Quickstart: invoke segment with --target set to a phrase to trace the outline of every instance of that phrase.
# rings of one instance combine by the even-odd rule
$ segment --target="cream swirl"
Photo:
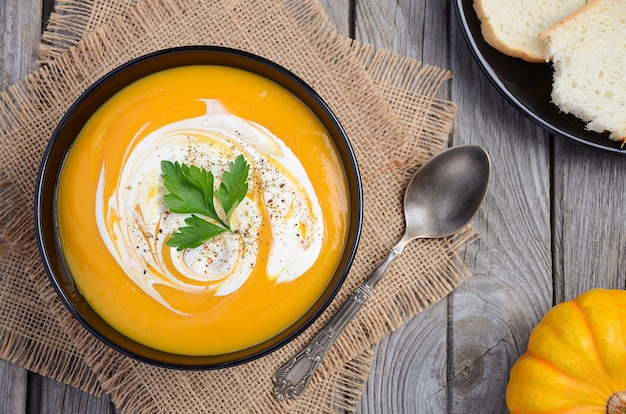
[[[117,172],[107,170],[105,165],[100,172],[96,198],[96,220],[101,237],[119,265],[138,287],[164,306],[178,313],[186,313],[166,300],[162,292],[164,288],[187,292],[213,292],[218,296],[230,295],[244,284],[257,264],[260,252],[260,243],[270,243],[265,270],[267,277],[278,283],[292,281],[306,272],[316,261],[320,253],[324,232],[322,213],[313,185],[301,162],[281,140],[262,126],[229,113],[218,101],[205,100],[207,112],[202,116],[168,124],[140,138],[124,155],[121,171],[112,190],[106,192],[108,176]],[[250,166],[248,194],[231,217],[232,233],[225,232],[196,248],[179,251],[166,245],[168,236],[182,226],[187,215],[168,212],[163,201],[166,192],[161,175],[160,160],[176,161],[204,168],[212,172],[218,186],[224,169],[239,154],[243,154]],[[270,240],[260,240],[263,234],[270,234]],[[262,232],[265,225],[269,226],[269,233]]]

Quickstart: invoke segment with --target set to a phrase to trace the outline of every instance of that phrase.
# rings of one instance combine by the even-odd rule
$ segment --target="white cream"
[[[257,261],[259,250],[258,233],[265,214],[270,225],[272,237],[266,271],[268,277],[280,283],[294,280],[306,272],[318,258],[322,245],[324,226],[321,209],[312,184],[301,162],[283,142],[262,126],[229,113],[218,101],[206,100],[206,115],[172,123],[162,127],[140,139],[125,155],[115,190],[110,194],[105,194],[105,182],[110,181],[105,165],[101,171],[97,190],[96,217],[99,231],[109,251],[135,284],[164,306],[176,312],[183,313],[165,300],[156,287],[160,285],[186,292],[214,291],[217,296],[229,295],[245,283]],[[219,185],[224,170],[238,154],[243,154],[250,166],[248,195],[235,211],[231,219],[233,233],[225,232],[196,248],[179,251],[166,245],[166,238],[182,226],[189,215],[167,212],[162,196],[167,193],[161,177],[160,161],[168,160],[207,169],[215,175],[215,188]],[[171,255],[173,267],[168,265],[167,255]]]

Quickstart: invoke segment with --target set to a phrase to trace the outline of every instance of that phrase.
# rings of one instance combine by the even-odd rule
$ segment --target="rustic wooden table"
[[[525,349],[530,331],[553,304],[569,299],[592,287],[625,288],[626,246],[626,220],[622,219],[626,192],[626,158],[592,150],[552,136],[523,117],[492,87],[473,59],[459,29],[450,0],[324,0],[324,6],[342,34],[451,70],[455,77],[444,86],[441,96],[458,104],[457,124],[451,139],[451,145],[470,143],[483,145],[493,157],[492,187],[482,210],[472,223],[483,238],[467,248],[463,258],[475,274],[455,291],[380,343],[371,375],[359,408],[360,413],[506,413],[505,392],[510,367]],[[116,411],[108,398],[97,398],[0,360],[0,413],[110,413]],[[1,0],[0,5],[0,88],[6,87],[36,68],[37,46],[47,17],[54,6],[54,0]]]

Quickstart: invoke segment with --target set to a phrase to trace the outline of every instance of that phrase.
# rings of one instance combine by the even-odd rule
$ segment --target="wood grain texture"
[[[34,69],[41,29],[41,0],[26,0],[12,1],[7,0],[0,3],[0,89],[3,89],[20,79]],[[28,372],[24,369],[0,359],[0,413],[20,413],[26,411],[27,404]]]
[[[626,157],[594,151],[578,145],[560,140],[555,143],[554,156],[554,186],[557,191],[554,198],[555,255],[555,283],[558,301],[569,300],[586,290],[597,287],[624,289],[626,284],[626,275],[624,271],[626,264],[626,222],[623,217],[624,203],[626,199]]]
[[[320,5],[321,4],[329,18],[336,28],[338,33],[347,37],[351,36],[353,21],[353,16],[352,12],[354,5],[354,0],[319,0]]]
[[[490,190],[484,205],[473,224],[481,237],[480,241],[468,247],[465,253],[465,261],[475,275],[450,295],[449,325],[449,412],[480,413],[506,413],[505,393],[510,367],[525,350],[530,331],[552,304],[552,250],[550,206],[550,137],[511,107],[489,82],[473,59],[456,23],[455,16],[451,15],[450,68],[455,74],[452,84],[451,99],[460,106],[457,118],[458,130],[454,137],[454,145],[469,143],[482,145],[491,155],[493,165]]]
[[[382,340],[376,348],[376,353],[371,373],[358,410],[362,414],[395,413],[437,413],[446,412],[447,398],[446,374],[447,368],[446,329],[446,313],[447,301],[443,299]]]
[[[358,1],[356,12],[356,38],[451,70],[455,74],[447,96],[460,106],[453,144],[473,143],[484,146],[495,160],[490,193],[473,225],[484,238],[467,249],[464,259],[475,275],[444,301],[409,323],[408,327],[391,335],[379,349],[373,372],[386,372],[386,376],[369,380],[378,388],[369,385],[361,407],[376,407],[373,412],[396,412],[399,407],[415,412],[463,412],[500,413],[506,411],[504,396],[509,368],[525,348],[525,339],[529,331],[552,303],[550,210],[549,206],[550,186],[548,137],[508,105],[497,93],[475,64],[458,30],[454,13],[448,4],[440,1],[383,3],[374,1]],[[406,371],[407,367],[415,368],[409,375],[424,390],[434,390],[423,395],[380,383],[393,383],[396,372]],[[446,352],[434,352],[442,357],[432,358],[428,364],[413,364],[407,356],[424,354],[424,350],[438,350],[443,346]],[[400,343],[410,343],[414,348],[398,352]],[[446,377],[433,379],[429,373],[439,371]],[[441,361],[445,361],[444,369],[440,369]],[[517,191],[510,191],[513,182]]]
[[[378,346],[371,374],[359,408],[361,413],[435,413],[446,412],[448,399],[447,380],[448,355],[447,350],[447,299],[443,299],[382,341]],[[356,2],[355,19],[355,33],[358,40],[371,44],[380,49],[390,50],[432,65],[449,68],[448,55],[445,51],[448,43],[448,5],[441,1],[397,1],[383,2],[376,0],[360,0]],[[445,85],[440,93],[449,96],[449,85]]]
[[[449,45],[448,32],[449,23],[447,11],[450,7],[447,2],[438,0],[413,1],[409,0],[391,1],[357,0],[355,8],[355,37],[359,40],[374,45],[380,49],[390,50],[404,56],[414,58],[428,64],[448,68],[446,49]]]
[[[18,80],[33,70],[36,66],[36,60],[38,52],[38,46],[41,35],[42,2],[38,0],[24,0],[20,1],[6,0],[0,3],[0,26],[3,30],[0,34],[0,69],[0,87],[4,88]]]
[[[50,379],[38,376],[29,383],[31,392],[29,401],[30,407],[30,413],[75,413],[112,414],[116,412],[108,397],[104,397],[98,398],[74,388]]]
[[[0,359],[0,413],[21,413],[26,411],[27,401],[27,380],[28,372],[24,369],[6,361]]]

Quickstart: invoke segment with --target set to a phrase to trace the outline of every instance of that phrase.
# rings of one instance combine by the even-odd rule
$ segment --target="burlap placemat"
[[[61,14],[54,14],[44,40],[41,68],[0,95],[0,357],[95,394],[109,393],[113,402],[125,412],[329,412],[355,409],[372,361],[372,345],[450,291],[469,275],[457,253],[474,235],[470,227],[449,239],[416,241],[408,246],[361,312],[331,350],[304,396],[297,401],[279,402],[272,397],[271,373],[306,343],[403,234],[402,195],[410,174],[425,160],[445,147],[454,119],[455,105],[434,96],[442,83],[450,76],[449,72],[364,45],[338,35],[316,1],[209,1],[161,0],[157,1],[99,0],[84,2],[66,0],[58,3]],[[90,83],[120,64],[154,50],[190,44],[224,45],[262,55],[288,68],[314,87],[336,113],[352,141],[363,177],[365,210],[362,239],[351,273],[334,303],[311,328],[283,349],[252,363],[224,370],[204,372],[187,372],[163,369],[137,362],[112,351],[85,331],[62,306],[42,269],[35,242],[32,210],[35,175],[50,134],[66,109]]]

